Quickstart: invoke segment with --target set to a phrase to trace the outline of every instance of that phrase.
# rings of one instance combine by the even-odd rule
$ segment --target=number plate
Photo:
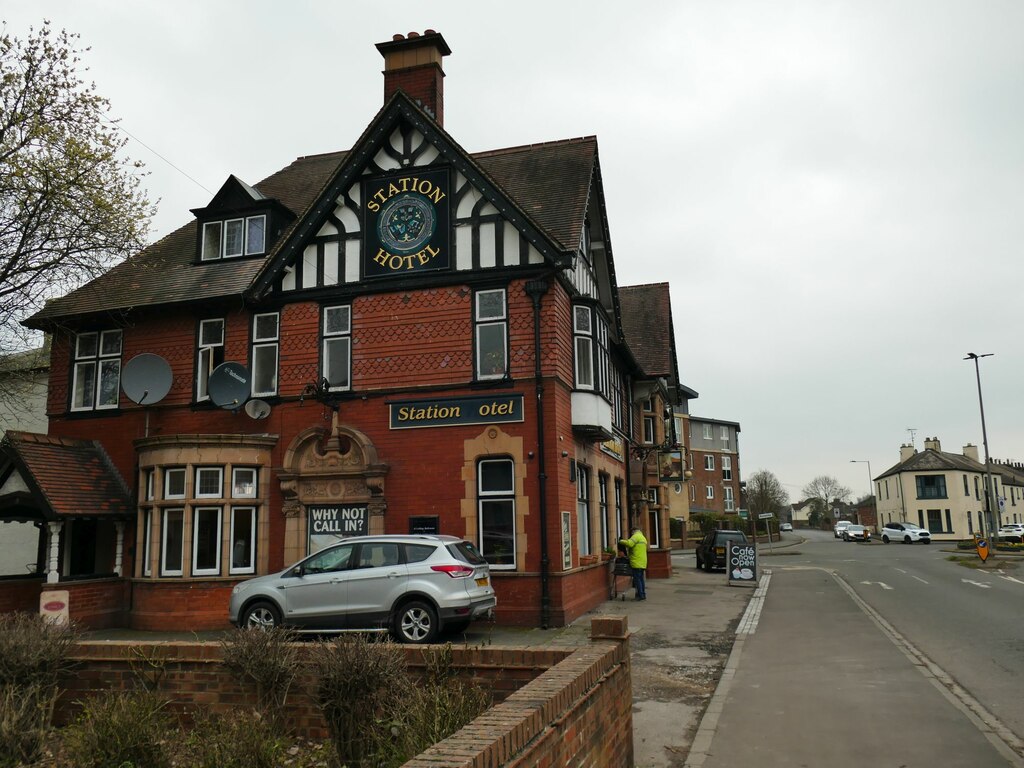
[[[483,587],[488,585],[488,579],[489,578],[486,577],[482,578],[478,578],[475,580],[477,585]]]

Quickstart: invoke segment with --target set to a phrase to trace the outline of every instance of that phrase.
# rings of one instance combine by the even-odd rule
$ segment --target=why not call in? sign
[[[757,562],[756,547],[752,544],[730,543],[728,549],[727,571],[729,584],[752,585],[757,586]]]
[[[354,505],[321,505],[308,507],[308,553],[312,554],[344,538],[352,536],[366,535],[368,531],[368,507],[364,503]]]

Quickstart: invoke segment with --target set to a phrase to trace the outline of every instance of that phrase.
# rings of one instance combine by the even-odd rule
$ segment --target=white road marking
[[[961,582],[972,584],[981,588],[986,588],[984,589],[992,588],[990,584],[979,582],[963,578]]]
[[[751,599],[736,631],[737,635],[751,635],[755,632],[767,592],[771,577],[771,571],[765,571],[762,575],[759,581],[759,585],[756,589]]]
[[[894,588],[888,585],[883,582],[862,581],[861,583],[866,585],[877,584],[885,590],[893,590]]]
[[[907,571],[904,570],[899,568],[894,569],[900,572],[900,573],[907,574]]]
[[[930,583],[925,580],[915,575],[912,575],[912,578],[914,578],[922,583],[926,584]]]
[[[1013,577],[1004,575],[1001,575],[1001,578],[1013,582],[1020,584],[1024,584],[1024,581],[1022,581]]]

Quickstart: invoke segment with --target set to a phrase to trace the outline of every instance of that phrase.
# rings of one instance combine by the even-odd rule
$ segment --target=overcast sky
[[[897,462],[900,443],[937,435],[950,452],[982,440],[974,364],[963,360],[967,352],[996,353],[980,363],[991,457],[1024,461],[1022,322],[1024,281],[1024,4],[1017,0],[778,0],[622,3],[584,2],[346,2],[36,0],[5,5],[6,31],[20,36],[43,19],[81,34],[90,75],[131,137],[130,154],[147,165],[150,196],[161,200],[153,235],[160,236],[187,222],[231,173],[254,184],[299,156],[349,148],[383,103],[382,59],[373,46],[397,33],[436,29],[454,51],[445,61],[445,128],[468,152],[597,134],[619,285],[670,281],[682,382],[699,392],[692,413],[741,423],[741,475],[769,468],[796,500],[805,484],[820,473],[834,476],[860,496],[868,491],[867,459],[875,476]]]

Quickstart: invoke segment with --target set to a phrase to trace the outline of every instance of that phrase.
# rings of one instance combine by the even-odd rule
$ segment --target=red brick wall
[[[0,613],[28,611],[34,613],[39,611],[39,598],[41,586],[44,582],[42,577],[27,579],[10,579],[0,580]]]
[[[399,88],[415,101],[419,101],[433,113],[438,124],[443,125],[443,72],[437,64],[430,63],[423,66],[385,72],[384,97],[385,103]]]
[[[647,577],[658,579],[669,578],[672,574],[671,551],[667,549],[648,550],[648,562]]]
[[[132,582],[132,607],[129,624],[132,629],[151,631],[173,629],[205,630],[229,628],[228,615],[228,606],[231,590],[238,580],[222,581],[147,581],[140,580]]]
[[[407,768],[428,768],[440,765],[500,765],[512,763],[523,768],[581,765],[608,768],[632,766],[632,698],[627,621],[624,617],[604,617],[591,621],[592,642],[577,649],[500,647],[452,648],[454,664],[460,675],[482,681],[493,692],[497,704],[456,734],[406,763]],[[77,710],[76,703],[102,690],[127,690],[139,687],[139,669],[164,669],[158,688],[172,697],[178,712],[186,713],[197,704],[218,711],[253,703],[253,692],[220,665],[220,644],[171,642],[145,646],[123,641],[83,642],[75,650],[76,675],[68,679],[54,718],[58,724],[71,721]],[[326,738],[326,728],[312,700],[304,694],[312,681],[308,676],[293,686],[288,705],[289,724],[297,735],[312,738]],[[424,648],[405,648],[411,670],[422,670]],[[140,658],[156,661],[154,667],[139,663]]]

